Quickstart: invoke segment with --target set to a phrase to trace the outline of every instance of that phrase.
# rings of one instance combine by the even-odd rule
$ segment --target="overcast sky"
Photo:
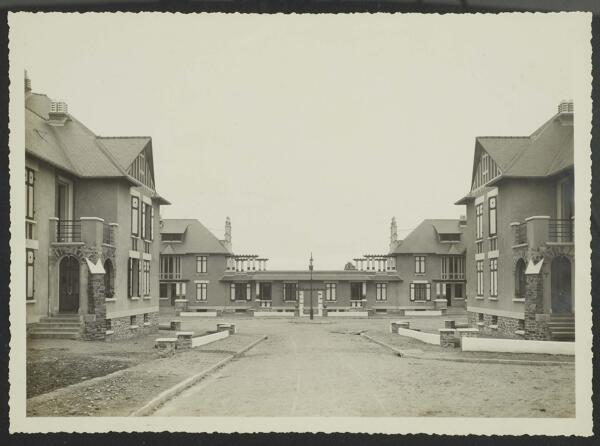
[[[317,269],[341,269],[348,260],[363,254],[388,252],[390,218],[396,216],[401,239],[424,218],[458,218],[465,210],[453,203],[469,190],[475,136],[482,135],[528,135],[553,115],[560,100],[572,97],[571,51],[574,22],[560,15],[417,16],[355,15],[258,16],[240,15],[33,15],[27,17],[25,61],[35,91],[68,103],[69,111],[97,134],[109,136],[150,135],[153,140],[157,191],[173,203],[160,211],[164,218],[198,218],[221,239],[226,215],[232,218],[234,251],[268,256],[270,269],[305,269],[312,250]]]

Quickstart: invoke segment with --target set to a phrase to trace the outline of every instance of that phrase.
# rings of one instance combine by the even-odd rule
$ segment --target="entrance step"
[[[38,323],[34,324],[30,332],[30,337],[33,339],[79,339],[81,327],[79,315],[75,314],[60,314],[49,317],[42,317]]]
[[[573,314],[556,314],[550,316],[550,320],[547,322],[551,340],[573,342],[575,339],[575,322]]]
[[[32,331],[29,336],[33,339],[78,339],[80,333],[66,332],[58,332],[54,330],[52,331]]]

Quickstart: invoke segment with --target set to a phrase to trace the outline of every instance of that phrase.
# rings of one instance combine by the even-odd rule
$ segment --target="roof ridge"
[[[102,139],[150,139],[153,137],[149,136],[104,136],[96,135],[97,138]]]

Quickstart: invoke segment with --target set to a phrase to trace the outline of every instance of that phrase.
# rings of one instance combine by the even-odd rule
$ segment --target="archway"
[[[551,305],[552,313],[572,313],[572,303],[571,286],[572,282],[571,273],[571,262],[566,256],[558,256],[553,259],[551,265]]]
[[[60,261],[59,268],[59,312],[70,313],[75,313],[79,310],[80,278],[80,264],[77,258],[73,256],[66,256]]]

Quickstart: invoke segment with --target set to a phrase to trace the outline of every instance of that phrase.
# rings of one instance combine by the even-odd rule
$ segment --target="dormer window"
[[[181,242],[183,238],[183,234],[181,233],[165,233],[161,234],[162,241],[167,242]]]
[[[461,239],[461,234],[459,233],[448,233],[444,234],[439,234],[440,243],[441,242],[459,242]]]

